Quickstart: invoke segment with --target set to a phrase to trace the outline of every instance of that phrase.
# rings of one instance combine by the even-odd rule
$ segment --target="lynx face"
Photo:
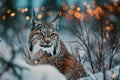
[[[29,38],[29,49],[33,54],[37,53],[41,48],[44,52],[45,51],[51,56],[55,55],[59,53],[59,40],[58,31],[57,33],[58,29],[58,21],[57,19],[52,21],[53,22],[45,23],[43,21],[43,23],[37,20],[36,21],[33,17],[33,21],[31,31]]]

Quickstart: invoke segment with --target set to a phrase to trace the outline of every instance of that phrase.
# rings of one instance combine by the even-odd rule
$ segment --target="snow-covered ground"
[[[22,76],[23,74],[23,80],[66,80],[65,76],[60,73],[56,68],[50,65],[41,65],[31,66],[27,64],[24,60],[20,60],[18,59],[17,58],[16,63],[20,63],[18,64],[26,67],[30,70],[24,70]]]
[[[60,73],[56,68],[50,65],[43,65],[31,66],[27,64],[26,63],[25,61],[18,58],[15,63],[21,66],[21,67],[25,67],[29,69],[25,70],[27,69],[23,70],[22,75],[22,80],[66,80],[65,76]],[[4,73],[0,80],[18,80],[13,74],[11,71],[7,71],[9,72]]]
[[[65,76],[59,72],[56,68],[51,65],[46,65],[48,64],[44,65],[40,65],[32,66],[26,63],[25,59],[23,58],[23,54],[18,54],[20,55],[17,55],[13,62],[13,63],[18,65],[18,66],[26,68],[26,69],[23,70],[22,75],[22,80],[66,80]],[[1,49],[0,50],[1,54],[0,57],[4,57],[5,59],[5,60],[9,61],[10,59],[11,54],[9,54],[11,49],[4,43],[6,42],[1,42],[0,45]],[[4,73],[0,79],[1,80],[18,80],[14,75],[11,70],[8,70],[8,71]],[[2,64],[0,67],[0,72],[3,70],[1,70],[2,68]],[[5,49],[6,47],[7,49],[7,50]]]
[[[106,78],[105,76],[106,79],[105,80],[115,80],[120,80],[120,71],[119,73],[120,69],[120,65],[119,65],[114,68],[110,70],[106,70]],[[77,79],[80,80],[103,80],[103,74],[104,76],[103,72],[98,72],[100,73],[92,74],[88,77]],[[118,76],[119,74],[119,78]]]

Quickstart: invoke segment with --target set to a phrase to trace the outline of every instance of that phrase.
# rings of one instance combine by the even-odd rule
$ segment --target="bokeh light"
[[[15,12],[13,12],[9,15],[12,17],[16,16],[15,15]]]
[[[6,16],[4,14],[2,17],[2,20],[5,20],[6,18]]]
[[[27,16],[25,17],[27,21],[28,20],[30,19],[30,16]]]

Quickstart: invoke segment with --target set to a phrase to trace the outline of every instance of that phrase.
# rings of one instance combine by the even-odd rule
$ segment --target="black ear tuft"
[[[38,24],[42,24],[41,23],[37,17],[36,18],[35,11],[33,9],[33,14],[34,18],[33,16],[32,21],[31,30],[32,30],[36,29]]]
[[[35,10],[33,10],[33,16],[36,17],[35,12]]]
[[[36,24],[34,20],[35,19],[32,19],[31,30],[31,31],[35,29],[35,24]]]
[[[51,23],[53,28],[57,30],[59,30],[59,19],[54,20],[52,23]]]
[[[61,12],[58,12],[57,16],[56,17],[51,23],[53,26],[52,27],[57,30],[59,30],[59,25],[58,27],[59,23],[59,19],[57,19],[61,16]]]

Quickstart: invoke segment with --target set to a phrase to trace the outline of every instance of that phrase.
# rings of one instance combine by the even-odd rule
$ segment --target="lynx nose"
[[[45,41],[48,45],[50,42],[50,38],[46,38]]]

